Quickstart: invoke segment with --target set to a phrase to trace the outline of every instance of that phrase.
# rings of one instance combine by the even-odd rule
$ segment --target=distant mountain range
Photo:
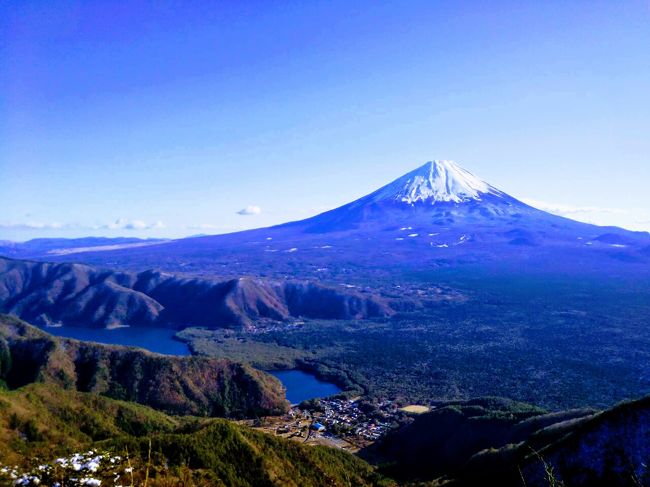
[[[266,319],[280,321],[300,318],[353,319],[390,316],[394,312],[390,301],[377,295],[342,287],[335,288],[301,281],[276,281],[265,279],[242,278],[226,280],[184,279],[154,271],[148,271],[136,274],[103,270],[80,264],[52,264],[0,258],[0,312],[11,313],[40,326],[71,325],[90,327],[149,326],[183,327],[190,326],[227,327],[247,328],[256,321]]]
[[[372,193],[346,205],[307,219],[266,228],[214,236],[186,238],[153,245],[95,252],[79,252],[74,255],[75,260],[98,265],[108,265],[140,271],[150,268],[193,275],[250,275],[282,277],[287,276],[337,282],[360,281],[385,277],[394,279],[399,273],[470,265],[491,266],[502,271],[510,268],[532,271],[612,274],[646,272],[650,262],[650,234],[581,223],[536,209],[506,194],[449,161],[429,162]],[[70,260],[68,255],[40,254],[32,257],[49,260]]]
[[[120,326],[126,324],[176,326],[200,325],[248,327],[259,319],[284,320],[295,318],[352,319],[389,316],[396,311],[417,306],[404,289],[393,287],[398,282],[407,282],[417,273],[436,272],[442,269],[480,268],[501,274],[511,272],[541,274],[593,274],[602,277],[647,275],[650,268],[650,234],[589,225],[546,213],[520,202],[449,161],[433,161],[422,166],[357,201],[307,219],[271,227],[223,235],[160,241],[129,239],[42,239],[0,248],[0,252],[18,257],[26,255],[49,261],[78,261],[93,264],[101,268],[72,264],[42,264],[0,258],[0,309],[41,325],[65,323],[101,327]],[[128,269],[133,272],[107,272],[104,267]]]
[[[356,378],[374,400],[409,398],[409,404],[426,403],[435,407],[363,453],[383,462],[381,471],[403,484],[433,481],[438,485],[540,485],[647,485],[649,398],[598,412],[590,408],[550,413],[530,405],[499,398],[455,399],[485,395],[486,390],[514,396],[537,387],[556,403],[567,395],[581,405],[646,394],[648,389],[646,320],[650,271],[650,235],[576,222],[535,209],[506,194],[449,161],[433,161],[356,201],[305,220],[232,234],[161,241],[82,239],[72,241],[48,239],[0,246],[0,309],[38,325],[224,327],[250,332],[270,324],[267,333],[232,334],[256,351],[256,337],[263,334],[279,355],[290,349],[307,357],[317,370]],[[255,417],[287,411],[281,384],[269,375],[233,361],[194,357],[167,357],[132,348],[101,345],[53,337],[13,317],[0,315],[0,410],[0,458],[13,459],[27,451],[40,454],[59,438],[69,450],[75,445],[123,444],[144,459],[153,451],[160,466],[186,466],[234,484],[246,477],[251,485],[377,485],[384,481],[367,465],[341,452],[317,447],[308,449],[205,419],[168,417],[145,406],[176,415]],[[304,319],[348,320],[341,323],[306,323],[301,327],[275,327],[276,322]],[[351,323],[372,317],[374,322]]]
[[[154,244],[159,244],[168,240],[162,239],[146,239],[119,237],[114,238],[99,237],[68,238],[38,238],[23,242],[0,241],[0,255],[17,258],[26,258],[65,255],[86,252],[96,252],[148,246]]]

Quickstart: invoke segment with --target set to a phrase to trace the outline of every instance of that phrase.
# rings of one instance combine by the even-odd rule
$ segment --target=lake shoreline
[[[136,347],[155,353],[172,356],[188,357],[197,355],[192,348],[191,343],[176,336],[178,330],[170,328],[144,327],[88,328],[68,326],[58,326],[56,327],[39,327],[44,331],[58,337],[109,345]],[[323,376],[318,370],[310,367],[305,367],[298,363],[294,368],[263,369],[263,371],[277,378],[285,387],[287,400],[293,404],[298,404],[305,400],[333,396],[343,393],[345,388],[336,381]]]
[[[287,399],[293,406],[307,400],[328,397],[338,395],[344,391],[336,384],[322,380],[314,374],[297,368],[293,369],[277,370],[266,370],[265,372],[277,378],[285,386]]]

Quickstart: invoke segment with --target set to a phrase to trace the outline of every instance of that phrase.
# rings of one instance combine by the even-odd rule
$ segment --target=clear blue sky
[[[650,230],[650,5],[648,1],[448,2],[441,1],[135,2],[15,1],[0,3],[0,238],[23,239],[45,236],[109,235],[177,236],[254,227],[300,218],[351,201],[431,159],[452,159],[504,191],[582,219]]]

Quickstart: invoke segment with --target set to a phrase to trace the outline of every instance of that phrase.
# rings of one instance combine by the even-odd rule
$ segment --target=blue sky
[[[175,236],[223,232],[303,218],[358,198],[430,159],[452,159],[504,191],[548,209],[583,220],[650,230],[650,10],[649,1],[449,2],[440,1],[354,2],[346,1],[246,2],[50,2],[8,1],[0,5],[0,238],[21,240],[46,236]]]

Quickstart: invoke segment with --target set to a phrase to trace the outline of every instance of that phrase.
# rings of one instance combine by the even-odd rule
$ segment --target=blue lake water
[[[291,404],[297,404],[305,400],[329,396],[341,392],[341,389],[334,384],[317,379],[314,375],[298,370],[284,370],[280,371],[268,371],[280,380],[287,390],[286,396]]]
[[[48,327],[42,329],[52,335],[107,344],[131,346],[143,348],[153,352],[169,355],[190,355],[189,347],[184,343],[174,339],[175,330],[164,328],[131,327],[112,329],[98,329],[62,326],[64,327]],[[282,382],[287,391],[286,395],[290,403],[297,404],[305,400],[329,396],[341,392],[340,388],[331,383],[319,380],[312,374],[299,370],[268,371]]]
[[[61,327],[48,327],[42,329],[52,335],[108,344],[140,347],[154,352],[169,355],[189,355],[190,351],[186,343],[173,339],[176,330],[164,328],[155,328],[131,327],[112,329],[96,329],[65,326]]]

